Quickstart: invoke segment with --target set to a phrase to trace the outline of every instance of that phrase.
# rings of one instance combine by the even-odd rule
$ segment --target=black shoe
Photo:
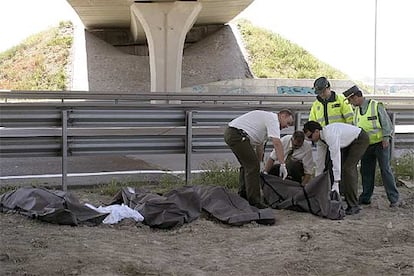
[[[259,209],[264,209],[269,208],[269,206],[265,204],[260,202],[260,203],[253,204],[251,205]]]
[[[402,206],[402,202],[401,201],[398,201],[390,203],[389,207],[393,208],[397,207],[401,207]]]
[[[370,205],[371,203],[371,201],[369,200],[365,200],[359,199],[359,204],[362,205]]]
[[[348,207],[345,211],[346,215],[351,215],[358,214],[360,212],[361,208],[362,207],[356,206],[352,207]]]

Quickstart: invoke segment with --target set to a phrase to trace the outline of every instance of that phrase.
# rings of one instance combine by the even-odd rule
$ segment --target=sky
[[[8,49],[20,43],[29,36],[45,30],[51,27],[56,27],[60,21],[71,20],[76,26],[83,25],[76,13],[67,2],[66,0],[0,0],[0,10],[1,14],[0,19],[0,52]]]
[[[238,16],[250,20],[254,25],[268,29],[299,45],[319,59],[344,72],[354,79],[368,81],[374,77],[374,62],[376,62],[376,78],[414,78],[414,35],[412,35],[414,26],[414,0],[255,0],[249,7]],[[0,52],[20,43],[24,39],[31,35],[57,25],[61,20],[72,20],[76,26],[83,26],[75,12],[65,0],[0,0]],[[375,44],[375,1],[377,1],[377,36]],[[375,60],[374,56],[375,50],[377,54]]]
[[[351,78],[360,79],[372,79],[374,75],[375,50],[376,54],[376,72],[377,78],[414,78],[414,0],[377,0],[377,25],[375,21],[375,0],[256,0],[237,17],[249,19],[254,25],[262,27],[279,34],[283,37],[299,45],[321,60],[348,74]],[[375,24],[377,29],[376,44],[375,41]]]

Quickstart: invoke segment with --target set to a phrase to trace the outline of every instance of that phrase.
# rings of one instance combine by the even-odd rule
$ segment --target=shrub
[[[394,172],[396,177],[397,178],[405,180],[414,180],[414,150],[409,150],[409,151],[405,153],[398,158],[393,159],[391,163]]]
[[[233,190],[238,188],[239,184],[239,168],[233,164],[228,162],[219,162],[211,160],[203,163],[201,167],[204,171],[199,176],[194,179],[193,183],[201,185],[209,185],[222,186],[228,189],[232,189]]]

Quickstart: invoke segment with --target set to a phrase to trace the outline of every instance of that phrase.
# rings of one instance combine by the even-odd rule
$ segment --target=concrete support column
[[[139,20],[145,32],[149,48],[149,53],[151,80],[151,92],[181,92],[181,82],[182,60],[184,43],[186,35],[193,25],[202,7],[201,3],[189,1],[177,1],[174,2],[135,3],[131,5],[131,30],[138,30],[137,24]]]

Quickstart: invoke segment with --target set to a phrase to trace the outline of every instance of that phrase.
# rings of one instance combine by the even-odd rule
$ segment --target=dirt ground
[[[327,220],[310,214],[286,210],[273,210],[277,221],[272,227],[252,223],[239,227],[231,227],[203,217],[191,223],[172,230],[157,230],[130,220],[124,220],[117,225],[81,226],[75,227],[50,224],[31,219],[19,214],[0,213],[1,236],[0,267],[0,275],[262,275],[414,275],[414,190],[401,186],[400,190],[404,205],[398,208],[389,208],[383,187],[376,187],[372,204],[364,208],[360,214],[349,216],[340,221]],[[87,202],[97,206],[109,201],[110,197],[77,189],[72,191],[83,204]]]

